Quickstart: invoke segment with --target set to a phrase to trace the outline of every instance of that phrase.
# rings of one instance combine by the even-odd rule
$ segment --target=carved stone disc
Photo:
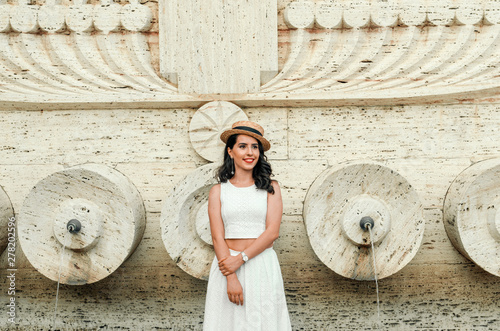
[[[216,182],[214,173],[218,165],[212,163],[199,168],[184,178],[172,191],[165,200],[161,215],[162,238],[168,253],[178,266],[189,274],[197,278],[207,280],[209,275],[210,267],[215,254],[212,245],[207,206],[209,191]]]
[[[10,29],[10,17],[11,5],[1,4],[0,5],[0,33],[8,32]]]
[[[112,3],[104,5],[99,5],[94,7],[94,25],[96,29],[105,33],[108,33],[112,31],[118,31],[120,27],[120,11],[122,10],[122,6],[120,4],[112,2]]]
[[[462,172],[449,187],[444,204],[444,223],[448,236],[453,244],[462,254],[480,267],[494,275],[500,276],[500,159],[492,159],[476,163]]]
[[[35,33],[38,29],[38,24],[37,19],[39,7],[38,6],[24,5],[18,5],[11,8],[10,24],[13,30],[18,32],[25,33]]]
[[[248,120],[247,116],[239,107],[232,103],[223,101],[214,101],[206,104],[199,109],[194,115],[190,123],[189,131],[191,143],[198,154],[207,160],[214,162],[215,161],[222,160],[224,144],[220,139],[220,134],[227,129],[230,129],[234,122]]]
[[[135,32],[146,31],[151,27],[152,23],[153,15],[150,8],[144,5],[140,4],[139,0],[131,0],[130,3],[123,6],[120,12],[121,18],[121,23],[125,29]]]
[[[8,232],[9,228],[9,220],[13,220],[14,215],[14,211],[10,200],[8,196],[5,192],[1,186],[0,189],[0,255],[7,246],[9,241],[9,237]],[[10,239],[10,242],[15,241],[15,237],[10,236],[14,239]]]
[[[324,1],[317,2],[315,8],[315,21],[316,25],[322,28],[328,29],[335,28],[340,28],[342,25],[342,21],[343,7],[342,3],[323,0]]]
[[[305,201],[303,214],[309,239],[313,249],[320,260],[339,275],[356,280],[373,280],[375,276],[371,246],[371,239],[374,243],[377,275],[378,279],[390,276],[408,264],[418,251],[423,237],[424,225],[422,206],[417,194],[410,184],[400,175],[387,167],[373,163],[352,163],[331,168],[322,173],[309,188]],[[361,228],[360,222],[363,217],[370,217],[374,222],[372,240],[369,233]]]
[[[93,30],[93,16],[94,6],[89,4],[83,4],[81,5],[75,5],[67,7],[66,18],[66,23],[68,28],[72,31],[79,33],[89,32]]]
[[[129,179],[119,172],[104,165],[92,164],[85,164],[54,173],[39,182],[30,192],[24,202],[19,216],[18,225],[19,240],[24,253],[32,265],[45,276],[55,281],[59,280],[59,266],[61,265],[60,281],[64,284],[77,285],[92,283],[101,280],[112,273],[132,254],[142,237],[145,226],[145,211],[143,202],[138,191]],[[76,233],[70,233],[67,228],[68,221],[77,219],[81,224],[81,230]]]
[[[66,7],[62,5],[49,5],[45,5],[40,7],[38,14],[38,23],[43,30],[52,33],[62,32],[66,28],[65,19],[65,15]]]
[[[297,29],[311,28],[314,24],[315,16],[315,3],[311,1],[307,0],[297,0],[288,4],[285,9],[284,14],[284,19],[286,23],[290,28]]]

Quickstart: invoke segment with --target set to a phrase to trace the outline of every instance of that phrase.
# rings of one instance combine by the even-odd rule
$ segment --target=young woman
[[[270,178],[272,171],[264,152],[270,149],[270,144],[263,136],[264,130],[260,125],[247,121],[233,123],[232,129],[226,131],[221,134],[221,140],[226,144],[223,164],[218,170],[217,176],[220,183],[212,188],[209,195],[208,211],[213,242],[216,255],[211,268],[208,284],[204,320],[204,330],[215,331],[227,331],[246,330],[253,331],[264,330],[277,331],[291,329],[280,267],[276,254],[272,247],[274,242],[278,237],[282,214],[282,199],[278,183]]]

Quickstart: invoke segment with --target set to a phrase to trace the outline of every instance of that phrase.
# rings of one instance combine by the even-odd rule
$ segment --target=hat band
[[[250,127],[244,126],[236,126],[238,127],[233,127],[234,130],[243,130],[251,132],[260,135],[258,136],[262,136],[262,134],[257,130]]]

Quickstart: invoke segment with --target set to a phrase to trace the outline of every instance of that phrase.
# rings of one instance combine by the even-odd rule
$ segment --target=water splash
[[[380,327],[380,307],[379,292],[378,279],[377,275],[376,262],[374,246],[371,225],[369,224],[365,227],[367,227],[369,232],[373,259],[373,267],[374,275],[376,286],[377,304],[378,320],[378,324]]]

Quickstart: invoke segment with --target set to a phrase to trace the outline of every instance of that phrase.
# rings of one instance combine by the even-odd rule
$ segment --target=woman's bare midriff
[[[243,251],[247,248],[257,239],[254,238],[250,238],[252,239],[225,239],[225,241],[228,247],[229,248],[235,251],[239,251],[239,252]],[[272,244],[271,244],[268,248],[272,247]]]

